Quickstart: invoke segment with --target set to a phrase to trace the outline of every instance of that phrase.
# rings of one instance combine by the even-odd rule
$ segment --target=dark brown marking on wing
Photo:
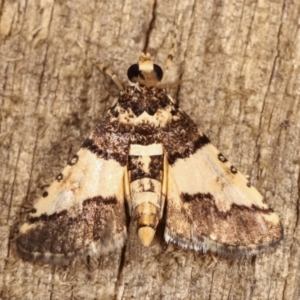
[[[283,237],[283,229],[281,223],[269,218],[274,211],[270,208],[263,208],[253,205],[251,206],[232,204],[228,212],[220,211],[217,206],[213,196],[208,193],[199,193],[195,195],[181,194],[182,205],[178,206],[171,201],[168,201],[166,211],[167,230],[169,235],[173,241],[179,244],[206,251],[208,249],[219,254],[231,256],[253,255],[264,249],[268,249],[280,243]],[[179,220],[179,224],[176,224],[176,220]]]
[[[215,199],[213,195],[209,193],[199,193],[191,195],[192,194],[182,193],[181,198],[183,202],[191,203],[192,204],[198,202],[205,202],[205,206],[206,206],[210,209],[208,210],[214,209],[215,213],[220,215],[220,217],[224,217],[224,218],[233,213],[233,210],[238,210],[242,211],[243,210],[261,212],[266,214],[273,213],[273,209],[269,208],[267,208],[259,207],[253,204],[251,206],[241,205],[240,205],[233,203],[228,211],[224,212],[218,210]]]
[[[36,224],[33,228],[20,235],[17,239],[17,250],[22,258],[32,260],[38,260],[53,263],[64,263],[64,260],[71,260],[70,256],[80,253],[92,242],[96,242],[101,252],[106,253],[112,250],[125,241],[126,218],[124,204],[122,204],[112,197],[108,198],[99,197],[85,200],[83,203],[82,211],[75,217],[70,216],[67,210],[48,216],[44,214],[39,217],[29,218],[29,224]],[[45,253],[51,255],[46,258]]]
[[[106,160],[113,159],[119,162],[124,167],[127,163],[128,154],[129,148],[130,138],[132,129],[131,126],[127,126],[119,123],[119,120],[112,115],[110,110],[97,125],[92,133],[91,137],[85,140],[81,148],[89,149],[93,153],[102,158]]]
[[[165,149],[167,153],[168,164],[172,165],[175,164],[178,159],[183,159],[188,157],[195,153],[198,150],[210,143],[210,141],[206,135],[200,133],[196,124],[192,121],[188,115],[181,111],[173,104],[171,111],[172,118],[168,124],[161,129],[161,138]]]
[[[202,135],[198,135],[198,138],[194,140],[190,141],[186,141],[185,145],[186,147],[182,146],[182,144],[177,144],[177,148],[175,144],[173,144],[174,148],[170,147],[170,145],[166,146],[165,142],[164,145],[168,154],[167,156],[168,162],[170,165],[174,165],[177,160],[180,159],[188,158],[198,150],[210,143],[210,141],[204,134]],[[180,140],[181,137],[176,138]],[[180,141],[177,142],[180,143]]]
[[[137,144],[145,146],[155,143],[159,143],[161,142],[160,133],[160,128],[149,122],[144,121],[146,122],[140,122],[137,127],[136,125],[132,130],[131,141],[132,144]]]

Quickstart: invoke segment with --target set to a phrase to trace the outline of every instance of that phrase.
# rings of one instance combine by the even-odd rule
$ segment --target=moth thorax
[[[144,246],[149,246],[151,243],[154,237],[159,220],[159,210],[157,207],[150,203],[142,203],[136,207],[133,214],[136,221],[138,234],[139,238],[141,242]]]

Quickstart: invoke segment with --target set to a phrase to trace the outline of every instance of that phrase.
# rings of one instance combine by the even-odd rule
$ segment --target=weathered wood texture
[[[300,232],[299,227],[300,101],[300,40],[299,21],[300,2],[288,0],[262,0],[150,1],[72,1],[64,0],[16,1],[2,0],[1,5],[0,32],[1,36],[0,53],[1,149],[0,216],[1,254],[0,265],[0,299],[262,299],[299,299]],[[140,52],[146,48],[162,66],[171,47],[174,27],[181,12],[182,20],[177,30],[177,37],[174,50],[175,60],[168,76],[170,82],[180,79],[181,83],[170,91],[173,97],[232,162],[244,173],[249,175],[251,181],[265,196],[267,201],[279,214],[283,222],[285,233],[284,242],[276,251],[250,259],[230,260],[185,250],[164,243],[161,234],[147,250],[138,244],[133,229],[124,253],[117,252],[93,262],[79,261],[67,268],[46,266],[24,262],[16,256],[13,240],[19,225],[24,219],[24,211],[31,205],[79,147],[81,143],[114,100],[118,90],[113,83],[92,64],[92,60],[110,65],[125,82],[127,69],[130,64],[135,63]]]

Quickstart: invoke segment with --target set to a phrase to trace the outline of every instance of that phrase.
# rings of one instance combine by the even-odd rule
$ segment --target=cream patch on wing
[[[118,162],[112,159],[106,160],[98,157],[87,149],[81,149],[78,153],[78,160],[76,164],[72,166],[66,166],[62,173],[63,177],[60,181],[54,181],[47,190],[48,194],[47,197],[40,198],[40,199],[34,206],[36,212],[31,214],[32,217],[38,216],[42,214],[47,214],[49,215],[60,212],[64,210],[81,210],[81,205],[84,200],[98,196],[105,198],[112,197],[116,197],[118,201],[123,201],[123,187],[122,185],[125,168],[121,166]]]
[[[272,212],[274,213],[266,214],[262,214],[262,218],[267,222],[275,224],[281,223],[280,222],[279,216],[276,213]]]
[[[165,127],[170,121],[173,117],[171,113],[172,108],[173,107],[169,106],[164,109],[158,109],[155,115],[155,116],[158,121],[160,125],[160,127]]]
[[[130,146],[129,155],[132,156],[147,156],[162,155],[163,153],[163,147],[161,143],[155,143],[145,146],[137,144],[131,144]]]
[[[24,223],[20,228],[20,232],[21,234],[25,233],[30,230],[34,229],[37,225],[36,223],[30,224],[28,223]]]
[[[250,207],[255,205],[261,208],[269,208],[263,201],[262,195],[253,187],[247,186],[248,181],[241,173],[237,172],[235,174],[230,171],[231,166],[229,162],[221,162],[218,158],[219,151],[212,145],[210,144],[203,147],[187,158],[177,160],[174,165],[169,167],[169,177],[172,177],[178,189],[182,193],[186,193],[191,195],[199,193],[205,194],[210,193],[215,199],[218,209],[225,212],[229,210],[232,204],[242,205]],[[185,176],[185,174],[193,174],[193,181],[189,176]]]
[[[144,111],[142,114],[135,118],[135,126],[139,126],[140,124],[147,123],[153,124],[155,127],[159,127],[159,122],[155,115],[153,116],[149,115],[148,113]]]

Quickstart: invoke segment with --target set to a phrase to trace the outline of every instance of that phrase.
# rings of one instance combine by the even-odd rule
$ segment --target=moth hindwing
[[[191,119],[175,105],[160,83],[163,76],[161,68],[153,63],[149,54],[141,54],[138,63],[128,68],[128,76],[132,83],[120,92],[117,104],[110,108],[78,152],[35,205],[26,222],[20,229],[20,233],[17,239],[17,250],[22,258],[60,264],[68,263],[78,254],[101,255],[123,246],[127,237],[125,202],[127,203],[131,220],[135,222],[139,239],[144,246],[149,246],[153,240],[157,226],[163,215],[166,221],[164,237],[167,242],[174,242],[183,247],[231,256],[254,255],[278,244],[284,235],[278,216],[265,203],[262,196],[246,179],[210,142]]]

